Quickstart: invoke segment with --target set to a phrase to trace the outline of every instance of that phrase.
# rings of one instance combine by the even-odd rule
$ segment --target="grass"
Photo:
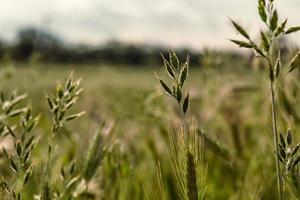
[[[85,110],[86,114],[74,122],[69,122],[55,140],[56,148],[54,156],[53,176],[59,179],[61,175],[60,168],[63,164],[65,171],[73,158],[79,163],[77,169],[84,165],[82,158],[86,156],[87,146],[98,126],[104,121],[113,122],[113,146],[109,148],[110,156],[104,158],[102,166],[88,188],[93,194],[108,196],[112,198],[126,199],[130,196],[136,199],[146,198],[148,189],[157,175],[155,160],[160,162],[163,185],[167,198],[177,198],[176,179],[173,175],[172,164],[163,158],[168,158],[167,150],[169,142],[168,135],[170,116],[177,116],[176,104],[171,103],[171,98],[163,98],[163,94],[153,74],[154,70],[163,77],[164,72],[160,69],[138,70],[126,69],[120,70],[108,67],[96,68],[88,65],[86,69],[72,68],[76,77],[83,77],[82,84],[84,90],[74,109],[75,113]],[[264,75],[248,69],[239,72],[192,69],[186,87],[190,90],[191,102],[187,118],[193,115],[198,125],[213,141],[222,146],[228,151],[228,159],[221,154],[215,152],[214,148],[205,143],[204,163],[208,164],[206,183],[207,185],[206,198],[215,199],[226,199],[235,197],[254,196],[258,198],[272,199],[269,195],[270,191],[274,191],[272,176],[269,169],[273,169],[273,163],[270,154],[272,154],[270,115],[261,115],[261,111],[270,109],[267,97],[268,86],[262,83],[266,82]],[[28,100],[32,105],[34,114],[39,113],[43,116],[35,131],[42,138],[34,151],[36,165],[42,165],[41,161],[46,152],[44,145],[48,143],[47,135],[51,126],[51,118],[44,95],[44,91],[52,92],[57,84],[53,78],[60,82],[68,76],[70,68],[48,68],[45,72],[38,68],[20,68],[16,65],[17,73],[2,83],[3,88],[18,88],[20,93],[28,91]],[[237,126],[241,145],[248,147],[238,156],[233,140],[234,126]],[[25,189],[27,195],[39,193],[35,186],[39,181],[36,176]],[[278,120],[280,124],[285,120],[280,116]],[[258,177],[265,177],[263,185]],[[297,132],[297,123],[292,128]],[[106,191],[105,195],[101,194],[101,190]],[[114,81],[108,82],[112,76]],[[6,169],[2,164],[2,170]],[[45,78],[39,80],[41,76]],[[6,178],[10,176],[8,172]],[[238,189],[239,193],[234,192]]]
[[[259,15],[269,30],[261,33],[261,40],[258,46],[241,26],[232,20],[233,25],[244,40],[230,40],[235,44],[252,50],[267,62],[267,68],[258,72],[242,66],[239,70],[206,68],[202,69],[189,69],[189,57],[184,61],[179,60],[173,50],[167,57],[162,56],[164,68],[142,69],[87,66],[74,67],[42,65],[16,66],[1,70],[0,144],[2,150],[0,160],[0,194],[2,199],[75,199],[182,199],[191,200],[216,199],[299,199],[300,190],[299,177],[299,145],[294,142],[300,139],[295,133],[299,132],[299,110],[295,106],[298,102],[299,74],[289,72],[296,71],[300,61],[299,52],[285,64],[281,59],[281,53],[273,51],[273,43],[278,36],[297,32],[298,27],[286,28],[286,21],[280,23],[273,1],[259,0]],[[280,130],[287,130],[285,134],[279,134]],[[10,92],[17,88],[20,92]]]
[[[285,78],[286,74],[292,72],[299,64],[300,54],[298,53],[288,62],[287,67],[282,73],[282,64],[281,49],[276,49],[275,42],[279,40],[281,36],[282,37],[298,31],[300,30],[300,26],[287,27],[288,20],[286,19],[281,22],[278,16],[278,13],[275,2],[274,0],[258,0],[258,12],[261,19],[262,23],[264,23],[266,28],[260,31],[260,44],[256,44],[249,35],[246,30],[234,21],[232,19],[232,23],[237,32],[245,39],[243,40],[230,40],[234,43],[240,47],[250,49],[252,49],[257,56],[262,60],[266,61],[269,74],[270,94],[271,92],[272,122],[273,135],[275,154],[278,197],[280,200],[285,199],[284,187],[283,183],[283,179],[285,179],[280,166],[280,152],[284,152],[279,150],[279,137],[278,130],[277,117],[278,113],[276,104],[277,100],[277,85],[280,84],[281,79]],[[292,166],[290,161],[288,168]],[[298,150],[296,148],[295,154]]]

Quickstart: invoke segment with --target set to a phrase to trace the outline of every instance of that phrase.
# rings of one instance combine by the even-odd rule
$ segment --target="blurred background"
[[[145,65],[158,64],[160,59],[158,54],[169,48],[174,48],[196,54],[203,54],[203,49],[224,50],[228,51],[236,50],[227,39],[232,37],[233,30],[229,18],[236,19],[246,27],[252,34],[256,35],[261,27],[257,25],[259,21],[259,17],[257,13],[257,2],[252,0],[232,0],[222,1],[216,0],[206,1],[188,0],[184,1],[178,0],[164,0],[160,1],[140,0],[123,0],[115,3],[109,0],[77,0],[67,1],[55,0],[51,1],[37,0],[11,0],[4,2],[0,8],[0,58],[9,57],[16,61],[26,61],[32,58],[49,63],[104,63],[138,65]],[[296,23],[299,16],[298,12],[300,5],[296,0],[278,2],[282,16],[289,16],[289,23]],[[299,35],[292,37],[293,42],[300,43]],[[200,60],[193,58],[194,62],[200,64]]]
[[[60,166],[74,159],[82,166],[87,147],[95,131],[103,121],[114,124],[113,133],[115,139],[111,157],[104,162],[91,189],[96,199],[141,199],[147,199],[147,193],[157,189],[157,162],[162,164],[162,177],[168,199],[180,199],[176,186],[176,177],[173,173],[169,158],[170,143],[168,136],[173,119],[178,119],[180,115],[175,103],[163,92],[153,72],[168,81],[160,53],[167,57],[169,48],[174,49],[182,64],[190,54],[190,72],[184,91],[190,93],[190,107],[187,118],[208,135],[210,143],[205,147],[203,159],[208,168],[205,181],[207,186],[206,195],[207,199],[228,199],[232,200],[247,199],[276,199],[276,181],[273,154],[268,74],[266,63],[256,58],[253,52],[238,48],[227,39],[240,39],[229,20],[234,19],[246,29],[256,42],[260,40],[259,30],[266,28],[260,21],[256,0],[103,0],[2,0],[0,8],[0,90],[7,94],[16,89],[21,93],[28,93],[27,102],[32,105],[33,113],[41,113],[42,117],[36,132],[42,138],[34,153],[35,164],[40,168],[45,161],[49,131],[51,127],[51,115],[47,107],[44,93],[54,91],[57,83],[62,83],[73,70],[75,78],[82,77],[83,94],[72,112],[87,111],[85,115],[73,122],[68,123],[56,138],[57,149],[55,153],[54,182],[58,179]],[[286,78],[278,88],[278,118],[279,130],[284,132],[291,127],[295,135],[295,141],[299,141],[300,121],[300,69]],[[289,27],[300,23],[300,4],[298,0],[277,0],[280,23],[287,17]],[[274,47],[281,50],[282,60],[286,61],[292,57],[300,44],[300,32],[280,39]],[[36,173],[31,185],[26,190],[27,199],[38,193],[40,173]],[[7,180],[13,176],[6,162],[1,159],[0,170]]]

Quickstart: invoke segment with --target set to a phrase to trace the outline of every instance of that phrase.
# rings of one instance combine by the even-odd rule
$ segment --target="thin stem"
[[[48,156],[46,166],[46,175],[49,177],[51,177],[51,172],[52,162],[51,162],[53,150],[53,145],[55,137],[55,136],[59,131],[60,130],[54,127],[56,127],[55,120],[53,123],[51,134],[49,138],[48,145]]]
[[[280,168],[278,156],[279,151],[278,148],[278,141],[277,126],[276,115],[275,98],[274,86],[272,81],[270,81],[271,96],[272,110],[273,129],[273,133],[275,150],[275,152],[276,167],[277,179],[277,183],[279,196],[279,200],[283,200],[282,182],[280,172]]]
[[[183,111],[181,103],[179,101],[178,106],[179,106],[178,109],[179,107],[180,116],[181,126],[183,131],[186,131],[187,125],[186,124],[186,120],[185,113]]]
[[[280,169],[280,165],[278,155],[279,155],[278,142],[278,135],[277,124],[276,107],[274,85],[274,75],[272,75],[270,74],[270,86],[271,94],[272,114],[272,123],[273,135],[275,150],[276,171],[277,179],[277,185],[279,200],[283,200],[283,189],[281,176]],[[271,74],[275,73],[273,71],[274,67],[272,63],[272,56],[273,44],[274,40],[273,35],[270,39],[270,45],[269,50],[267,53],[266,59],[267,59],[269,65],[270,73],[273,73]],[[272,79],[271,76],[273,77]]]

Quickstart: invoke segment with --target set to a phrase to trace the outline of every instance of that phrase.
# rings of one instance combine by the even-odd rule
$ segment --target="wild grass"
[[[1,148],[0,167],[0,199],[119,199],[184,199],[188,200],[209,199],[299,199],[300,190],[299,151],[299,142],[300,112],[297,106],[299,102],[299,53],[286,56],[277,48],[276,41],[282,37],[297,31],[298,27],[288,27],[288,21],[281,20],[275,7],[276,2],[259,0],[259,14],[266,28],[262,29],[260,41],[256,42],[245,30],[242,26],[233,21],[233,25],[244,40],[232,40],[238,45],[252,50],[267,63],[266,68],[259,72],[245,68],[234,60],[231,65],[238,64],[241,70],[220,69],[221,62],[209,53],[208,63],[217,63],[218,68],[195,69],[189,67],[189,58],[179,58],[172,49],[168,55],[162,55],[162,67],[155,68],[157,81],[151,70],[103,68],[88,66],[84,68],[74,68],[75,75],[84,79],[75,79],[73,75],[67,76],[71,68],[54,68],[41,66],[37,68],[23,68],[15,65],[8,75],[1,76],[0,115],[0,144]],[[12,93],[17,87],[20,92]]]
[[[36,199],[48,200],[49,199],[68,199],[78,197],[89,192],[87,189],[88,184],[96,173],[97,168],[100,166],[104,156],[103,143],[103,131],[98,131],[90,145],[90,149],[87,155],[84,169],[81,174],[78,170],[77,163],[74,159],[70,160],[62,166],[60,168],[61,179],[56,180],[55,176],[52,175],[53,171],[54,161],[52,157],[53,153],[56,149],[55,138],[63,128],[65,123],[80,117],[84,112],[70,114],[69,111],[75,104],[82,90],[80,87],[80,81],[74,81],[71,74],[63,86],[59,84],[54,94],[46,95],[46,102],[52,115],[52,127],[50,131],[48,143],[48,155],[45,160],[41,159],[45,164],[42,171],[42,178],[40,182],[38,193],[33,197]],[[2,152],[10,166],[11,171],[16,175],[11,176],[9,183],[2,176],[1,185],[1,191],[2,199],[24,199],[23,194],[26,186],[33,178],[32,176],[35,165],[32,161],[32,157],[33,151],[39,140],[37,136],[31,133],[38,123],[41,115],[33,116],[30,106],[17,106],[26,98],[27,94],[19,95],[14,91],[10,96],[6,96],[2,91],[1,96],[1,138],[11,137],[13,148],[8,152],[4,146]],[[78,184],[85,179],[86,185]],[[14,121],[10,118],[18,118],[18,121]],[[107,136],[109,129],[104,131]],[[86,189],[80,189],[84,186]]]
[[[176,177],[178,193],[181,199],[192,200],[199,200],[204,198],[206,188],[205,181],[205,173],[202,160],[202,149],[201,136],[196,133],[196,128],[191,125],[186,121],[185,116],[188,110],[190,101],[188,92],[183,100],[182,98],[184,91],[183,87],[188,78],[189,64],[189,57],[187,57],[186,61],[182,64],[174,51],[170,50],[169,55],[169,61],[162,55],[163,60],[166,71],[173,83],[171,91],[170,87],[162,79],[158,78],[159,81],[164,91],[173,98],[178,105],[180,116],[180,122],[175,123],[172,131],[169,132],[170,152],[169,150],[170,161],[173,171],[174,176]],[[161,173],[158,173],[158,178],[160,185],[164,185],[161,182]],[[161,191],[164,188],[159,187]],[[161,195],[164,195],[163,191]]]
[[[147,199],[151,187],[157,190],[159,185],[152,180],[157,179],[157,160],[160,164],[162,185],[167,199],[178,199],[180,194],[177,184],[177,179],[170,161],[171,148],[169,134],[179,133],[173,126],[180,126],[181,119],[177,112],[179,104],[170,97],[162,94],[161,86],[156,80],[151,70],[140,71],[124,70],[120,72],[116,69],[96,69],[90,72],[80,68],[74,68],[74,76],[83,78],[81,83],[84,90],[70,113],[80,113],[83,109],[87,113],[74,121],[67,122],[54,139],[53,164],[52,174],[54,186],[59,188],[63,185],[61,169],[68,175],[70,164],[75,161],[75,177],[82,174],[87,156],[88,147],[104,119],[109,122],[113,122],[113,141],[104,142],[109,146],[100,166],[90,182],[87,191],[83,179],[78,181],[74,194],[78,198],[78,194],[83,191],[82,196],[98,199]],[[184,90],[184,95],[188,90],[190,94],[190,105],[184,121],[191,122],[189,117],[193,116],[197,134],[205,134],[213,143],[201,136],[203,153],[202,154],[204,171],[198,173],[206,180],[205,198],[210,199],[274,199],[276,195],[274,173],[275,169],[272,157],[273,150],[269,116],[263,113],[269,111],[270,105],[268,99],[268,83],[263,74],[248,70],[236,72],[212,70],[213,69],[201,70],[191,68]],[[23,74],[15,74],[2,82],[2,91],[8,95],[10,89],[19,88],[19,94],[28,91],[27,100],[32,106],[33,116],[41,114],[40,121],[32,133],[38,137],[39,141],[32,153],[34,168],[32,177],[25,187],[23,194],[24,199],[29,199],[38,194],[43,179],[43,174],[40,170],[45,164],[52,121],[52,116],[46,101],[44,91],[49,94],[55,91],[55,83],[67,77],[70,70],[64,68],[58,73],[56,68],[48,70],[43,81],[38,78],[46,72],[15,66]],[[278,106],[281,113],[278,117],[278,122],[283,130],[288,130],[287,123],[292,127],[294,146],[298,140],[299,124],[280,101]],[[297,91],[297,74],[290,74],[280,89],[285,89],[289,104],[294,105],[298,98],[292,92],[292,88]],[[242,157],[236,156],[229,124],[238,124],[238,131],[243,149]],[[11,170],[6,158],[2,156],[0,167],[3,176],[9,185],[15,174]],[[11,137],[7,136],[1,143],[10,154],[14,145],[9,142]],[[113,78],[127,82],[121,86],[115,82],[109,83],[109,78],[113,74]],[[154,70],[165,79],[165,68],[158,68]],[[256,90],[240,89],[246,84],[255,86]],[[26,101],[20,104],[16,109],[26,106]],[[17,121],[18,117],[11,120],[11,126]],[[137,81],[145,80],[137,87],[135,86]],[[234,116],[235,120],[227,120]],[[94,80],[97,75],[99,81]],[[57,81],[52,78],[57,76]],[[12,87],[11,82],[15,83]]]
[[[292,72],[297,66],[298,68],[300,54],[298,53],[292,58],[286,71],[282,73],[281,70],[282,66],[281,51],[280,49],[276,51],[274,44],[279,37],[293,33],[299,31],[299,27],[291,27],[287,28],[287,18],[281,22],[279,22],[278,12],[276,8],[274,0],[258,0],[258,12],[262,22],[266,25],[267,30],[262,30],[260,33],[261,38],[260,41],[260,45],[256,44],[250,37],[246,30],[234,21],[232,23],[238,33],[243,36],[246,41],[238,40],[230,40],[234,43],[241,47],[246,48],[252,49],[256,55],[266,60],[268,64],[271,99],[272,111],[272,121],[275,155],[276,165],[277,181],[278,193],[279,199],[284,199],[283,182],[281,173],[279,155],[280,153],[279,146],[277,118],[276,97],[276,85],[286,74]]]

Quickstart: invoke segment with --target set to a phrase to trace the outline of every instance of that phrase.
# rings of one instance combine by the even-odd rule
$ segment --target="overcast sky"
[[[246,28],[255,34],[260,27],[257,24],[259,19],[256,6],[258,0],[3,0],[0,7],[0,37],[7,39],[11,39],[15,37],[17,30],[23,27],[32,26],[42,27],[50,30],[68,42],[73,43],[81,43],[96,44],[109,40],[116,39],[128,42],[138,42],[156,44],[161,43],[170,46],[180,46],[184,45],[196,48],[209,47],[230,47],[231,45],[225,38],[235,37],[235,33],[229,23],[229,17],[236,19]],[[278,13],[283,17],[289,17],[289,25],[300,24],[300,0],[277,0],[280,8]],[[296,34],[293,39],[300,38],[300,34]]]

